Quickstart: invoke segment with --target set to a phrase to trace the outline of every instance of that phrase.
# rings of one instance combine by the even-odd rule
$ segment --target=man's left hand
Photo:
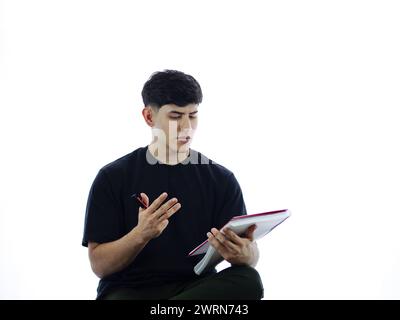
[[[216,249],[225,260],[229,262],[233,265],[248,265],[253,266],[257,263],[258,257],[258,250],[255,242],[253,242],[253,235],[256,225],[251,225],[247,230],[243,237],[238,236],[231,230],[227,228],[223,230],[224,233],[213,227],[210,232],[207,233],[209,243]]]

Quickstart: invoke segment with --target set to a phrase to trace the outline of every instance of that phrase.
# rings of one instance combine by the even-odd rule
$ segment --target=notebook
[[[246,215],[236,216],[229,221],[220,229],[223,234],[225,228],[229,228],[241,237],[251,225],[256,224],[257,226],[253,234],[254,241],[261,238],[270,232],[276,227],[288,218],[291,214],[290,210],[286,209],[281,210],[259,213]],[[214,267],[224,259],[219,254],[209,243],[207,239],[204,242],[200,244],[191,251],[187,256],[193,256],[206,253],[203,258],[194,268],[194,272],[199,275],[204,272]]]

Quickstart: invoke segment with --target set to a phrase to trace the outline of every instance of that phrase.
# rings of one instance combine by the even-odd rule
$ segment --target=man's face
[[[179,153],[188,151],[197,127],[198,117],[197,113],[198,105],[196,104],[189,104],[184,107],[180,107],[173,104],[163,105],[156,113],[152,110],[154,125],[152,128],[154,136],[158,138],[158,143],[165,143],[166,151]]]

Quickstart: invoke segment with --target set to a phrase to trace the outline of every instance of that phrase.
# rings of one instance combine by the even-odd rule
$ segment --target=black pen
[[[140,195],[138,195],[135,193],[132,195],[131,196],[132,199],[134,197],[137,201],[140,207],[144,209],[147,209],[148,207],[143,201]]]

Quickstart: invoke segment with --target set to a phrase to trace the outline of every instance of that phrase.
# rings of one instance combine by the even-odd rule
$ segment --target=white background
[[[265,299],[400,299],[400,210],[399,97],[400,75],[400,5],[394,1],[83,1],[0,1],[0,137],[1,141],[0,192],[0,299],[94,299],[98,280],[90,269],[86,248],[81,246],[85,208],[90,185],[100,167],[150,142],[151,133],[141,117],[141,88],[152,72],[168,68],[192,74],[202,85],[204,100],[199,109],[199,128],[192,147],[233,171],[241,184],[249,213],[289,208],[293,216],[259,242],[262,256],[257,267],[264,281]]]

